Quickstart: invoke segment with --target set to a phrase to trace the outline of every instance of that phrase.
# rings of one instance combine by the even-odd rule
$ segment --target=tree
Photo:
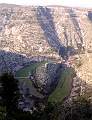
[[[0,120],[5,120],[6,112],[6,107],[0,106]]]
[[[4,73],[0,78],[1,88],[1,94],[0,92],[1,96],[1,101],[3,102],[1,102],[3,106],[5,106],[6,107],[7,115],[9,115],[16,111],[18,109],[18,105],[19,93],[18,84],[18,80],[15,79],[13,75],[8,73]]]

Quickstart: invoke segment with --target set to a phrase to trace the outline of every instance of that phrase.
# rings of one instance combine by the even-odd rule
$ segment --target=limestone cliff
[[[28,63],[29,57],[40,56],[53,57],[58,59],[59,60],[64,59],[68,57],[73,56],[74,63],[71,63],[75,65],[73,66],[76,67],[75,62],[76,62],[75,58],[80,59],[83,65],[76,69],[78,77],[85,81],[86,86],[91,88],[91,80],[92,78],[91,73],[92,59],[91,61],[92,43],[92,13],[92,9],[80,8],[61,7],[59,6],[49,6],[45,7],[39,6],[32,7],[34,6],[27,6],[7,5],[1,4],[0,7],[0,50],[4,50],[4,52],[0,51],[0,69],[1,71],[5,64],[9,66],[14,66],[14,68],[20,63],[20,65],[23,61],[23,65],[27,61]],[[24,57],[20,55],[25,55],[25,57]],[[84,84],[81,84],[83,88]]]

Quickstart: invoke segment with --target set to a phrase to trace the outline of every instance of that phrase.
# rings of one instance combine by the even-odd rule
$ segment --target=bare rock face
[[[45,94],[50,94],[50,92],[54,89],[58,82],[60,74],[60,70],[61,64],[47,63],[43,64],[42,66],[40,66],[36,69],[35,78],[34,82],[36,86],[39,90],[41,92]]]
[[[0,7],[0,71],[5,68],[9,68],[13,71],[16,67],[16,66],[25,64],[30,61],[29,60],[30,57],[40,57],[38,56],[45,57],[55,58],[61,61],[63,57],[63,59],[67,59],[70,56],[80,55],[79,58],[84,54],[85,58],[89,58],[88,57],[87,55],[92,53],[92,22],[90,21],[92,16],[92,9],[71,8],[66,7],[52,6],[44,7],[40,6],[36,7],[28,6],[29,7],[23,6],[9,5],[1,4]],[[54,83],[55,77],[54,79],[57,69],[54,65],[48,64],[46,68],[43,66],[42,68],[38,68],[37,78],[39,78],[39,87],[41,86],[45,93],[47,94],[50,89],[51,91],[50,84]],[[80,72],[80,70],[77,72],[81,75],[82,73],[82,79],[86,79],[85,76],[85,72],[84,66]],[[52,69],[55,70],[55,74],[54,72],[49,75],[50,71],[49,72],[47,71]],[[41,70],[43,75],[38,76],[40,70]],[[87,61],[83,63],[83,67],[86,63],[87,62],[88,65],[88,60],[85,60]],[[48,91],[45,90],[46,86],[48,90]],[[90,61],[90,66],[88,67],[91,67],[91,63]],[[88,79],[89,83],[91,80]],[[90,73],[87,71],[88,72],[86,75]],[[49,68],[48,70],[46,69]]]
[[[66,53],[67,54],[72,54],[78,48],[80,52],[85,46],[87,50],[88,48],[90,46],[86,44],[89,44],[89,42],[91,47],[91,36],[90,35],[92,30],[90,21],[89,21],[87,16],[86,14],[88,13],[88,9],[71,8],[65,7],[52,6],[44,7],[30,7],[32,6],[27,7],[21,6],[11,5],[7,5],[1,4],[0,7],[0,49],[7,51],[9,51],[21,54],[25,54],[28,56],[40,56],[38,55],[47,56],[56,56],[57,58],[57,51],[61,57],[64,57]],[[67,47],[71,47],[71,49],[67,49]],[[77,46],[80,44],[81,47]],[[92,49],[92,47],[89,48],[90,49]]]
[[[37,11],[35,7],[29,7],[13,6],[15,7],[8,6],[8,8],[6,4],[6,6],[0,6],[0,48],[3,50],[7,50],[13,52],[14,52],[22,54],[26,54],[28,56],[36,56],[40,54],[42,54],[42,55],[48,52],[51,53],[51,48],[46,41],[43,30],[42,31],[41,27],[38,22],[37,17]]]

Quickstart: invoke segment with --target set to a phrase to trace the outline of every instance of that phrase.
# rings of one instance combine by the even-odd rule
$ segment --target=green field
[[[57,103],[62,101],[66,96],[68,96],[71,90],[72,84],[72,80],[74,76],[74,72],[75,73],[73,69],[71,68],[67,68],[67,69],[63,71],[60,77],[58,85],[57,85],[55,90],[49,95],[48,100],[50,102],[57,102]],[[34,63],[30,65],[23,68],[16,72],[16,77],[18,77],[20,82],[25,82],[27,86],[29,86],[31,88],[31,92],[30,93],[37,96],[43,97],[42,94],[39,93],[36,88],[32,85],[32,81],[25,77],[28,77],[30,71],[31,74],[37,67],[42,65],[43,64],[47,62],[42,62],[40,63]]]
[[[18,77],[20,84],[21,82],[21,84],[25,82],[26,86],[30,88],[31,90],[30,91],[30,95],[33,95],[40,98],[43,98],[43,95],[39,93],[35,87],[33,86],[32,81],[28,78],[29,74],[29,72],[32,73],[36,68],[46,62],[40,62],[42,63],[38,62],[40,63],[32,63],[31,65],[27,66],[26,66],[18,71],[17,71],[15,76],[16,76],[17,79]]]
[[[16,73],[16,77],[28,77],[30,71],[31,74],[36,68],[37,67],[43,63],[44,62],[41,63],[33,63],[28,66],[26,66],[18,71]]]
[[[56,88],[49,97],[48,100],[50,102],[57,102],[55,103],[61,102],[64,98],[68,96],[71,90],[72,84],[72,80],[74,76],[75,73],[73,69],[72,68],[68,68],[62,72],[59,82]]]

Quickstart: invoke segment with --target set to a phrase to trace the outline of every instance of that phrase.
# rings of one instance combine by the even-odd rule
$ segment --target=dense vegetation
[[[0,98],[1,96],[1,102],[0,100],[1,108],[3,106],[5,108],[6,112],[6,118],[9,119],[9,118],[13,113],[13,112],[17,111],[18,106],[19,94],[18,84],[18,80],[16,80],[12,74],[4,73],[6,74],[4,74],[0,77],[1,89]]]

